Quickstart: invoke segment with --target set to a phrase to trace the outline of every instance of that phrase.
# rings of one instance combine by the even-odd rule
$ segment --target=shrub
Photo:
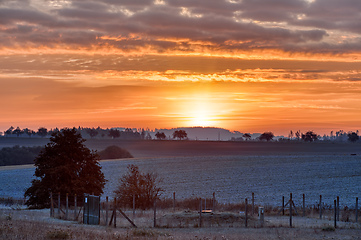
[[[322,229],[322,231],[335,231],[335,228],[333,226],[327,225],[329,226],[324,226]]]
[[[156,173],[144,173],[140,172],[138,166],[132,165],[128,165],[128,172],[120,178],[120,184],[114,192],[120,199],[120,204],[124,206],[132,206],[133,202],[133,195],[135,198],[135,203],[137,208],[146,209],[150,208],[154,205],[154,200],[158,198],[159,194],[164,190],[156,186],[161,180]]]
[[[110,159],[127,158],[133,158],[133,157],[128,151],[117,146],[113,146],[115,145],[108,147],[102,151],[101,150],[98,154],[102,160],[106,159]]]
[[[70,238],[70,234],[67,232],[63,230],[55,230],[47,232],[46,236],[48,237],[46,238],[53,239],[66,239]]]

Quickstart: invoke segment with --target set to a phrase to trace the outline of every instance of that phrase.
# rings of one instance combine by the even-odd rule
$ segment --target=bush
[[[108,159],[128,158],[133,158],[133,157],[128,151],[117,146],[110,146],[108,147],[102,151],[101,151],[97,154],[99,155],[101,160]]]
[[[135,204],[137,208],[148,209],[152,207],[156,198],[157,200],[159,194],[164,190],[156,186],[161,180],[156,173],[141,173],[138,166],[132,165],[128,165],[128,172],[120,178],[120,184],[114,192],[120,200],[119,203],[123,206],[132,206],[133,202],[133,195],[135,198]]]

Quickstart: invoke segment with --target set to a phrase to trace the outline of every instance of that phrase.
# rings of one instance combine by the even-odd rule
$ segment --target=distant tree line
[[[23,146],[21,147],[17,145],[13,147],[5,147],[0,150],[0,166],[17,165],[30,164],[34,164],[34,159],[44,150],[44,146],[26,147]],[[129,158],[133,158],[132,154],[125,149],[123,149],[117,146],[110,146],[105,149],[101,151],[97,152],[100,160],[111,159]]]
[[[43,148],[44,147],[39,146],[35,147],[21,147],[17,145],[18,146],[10,147],[5,147],[0,150],[0,166],[13,165],[33,164],[36,157],[40,153]]]
[[[273,132],[269,131],[259,134],[254,134],[246,133],[239,137],[232,137],[229,141],[282,141],[280,142],[289,141],[296,141],[313,142],[317,141],[356,142],[360,141],[359,130],[347,132],[340,130],[335,132],[331,131],[329,136],[325,134],[322,136],[313,131],[308,131],[303,134],[300,130],[296,131],[291,130],[288,135],[288,137],[276,137]],[[104,129],[99,127],[95,128],[88,128],[78,127],[76,132],[80,133],[83,138],[111,139],[134,140],[154,140],[150,134],[151,130],[142,128],[138,129],[132,128],[111,128]],[[14,128],[12,125],[8,130],[4,131],[4,137],[40,137],[42,138],[49,137],[54,133],[56,133],[62,130],[57,128],[48,130],[47,128],[41,127],[36,131],[32,130],[28,128],[22,129],[20,127]],[[171,136],[167,136],[164,132],[158,131],[153,135],[155,140],[188,140],[188,133],[184,130],[175,130]]]
[[[296,141],[312,142],[319,141],[334,141],[345,142],[347,141],[352,142],[356,142],[360,141],[359,131],[353,132],[351,131],[346,133],[342,130],[336,132],[334,135],[332,130],[330,136],[325,135],[321,136],[313,131],[308,131],[305,133],[298,131],[294,132],[291,130],[287,138],[279,138],[276,140],[274,140],[275,136],[272,132],[265,132],[261,134],[257,137],[253,139],[249,133],[243,134],[243,136],[238,138],[232,138],[231,141],[273,141],[283,142]]]
[[[130,140],[146,139],[151,138],[149,134],[146,133],[144,129],[136,129],[126,128],[121,130],[116,128],[108,129],[103,129],[99,127],[97,128],[86,128],[78,127],[77,132],[81,134],[85,138],[108,138],[117,139],[115,138]],[[28,128],[22,129],[19,127],[15,128],[12,126],[4,132],[4,137],[30,137],[28,138],[37,137],[51,137],[53,133],[59,132],[64,129],[59,129],[57,128],[48,130],[48,129],[44,127],[40,127],[37,131],[32,130]]]

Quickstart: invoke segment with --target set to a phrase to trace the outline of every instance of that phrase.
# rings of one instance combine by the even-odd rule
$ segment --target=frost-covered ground
[[[279,206],[281,205],[282,196],[288,197],[292,191],[296,205],[302,204],[302,194],[306,194],[306,205],[318,204],[320,194],[325,204],[332,205],[335,198],[339,195],[341,206],[345,205],[354,208],[356,197],[361,197],[361,159],[360,155],[352,156],[348,154],[316,155],[282,155],[258,156],[210,156],[182,157],[145,158],[105,161],[101,162],[105,176],[109,180],[106,185],[104,196],[113,197],[113,192],[118,184],[118,180],[125,172],[128,164],[138,165],[142,171],[153,171],[158,173],[163,180],[162,186],[165,190],[162,196],[170,198],[176,191],[176,198],[204,197],[211,198],[214,191],[218,201],[224,203],[233,203],[242,201],[246,198],[250,199],[254,191],[257,204]],[[22,198],[25,188],[29,187],[34,173],[34,168],[20,166],[11,168],[0,168],[0,197],[7,197]]]

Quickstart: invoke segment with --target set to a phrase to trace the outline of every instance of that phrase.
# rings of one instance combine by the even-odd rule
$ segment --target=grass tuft
[[[328,225],[329,226],[324,226],[322,229],[322,231],[327,231],[328,232],[335,231],[335,227]]]
[[[141,237],[153,237],[157,235],[156,232],[152,231],[153,230],[141,229],[135,229],[132,231],[132,235],[134,236]]]
[[[69,233],[63,230],[54,230],[47,232],[46,236],[48,237],[46,238],[53,239],[68,239],[72,236]]]

